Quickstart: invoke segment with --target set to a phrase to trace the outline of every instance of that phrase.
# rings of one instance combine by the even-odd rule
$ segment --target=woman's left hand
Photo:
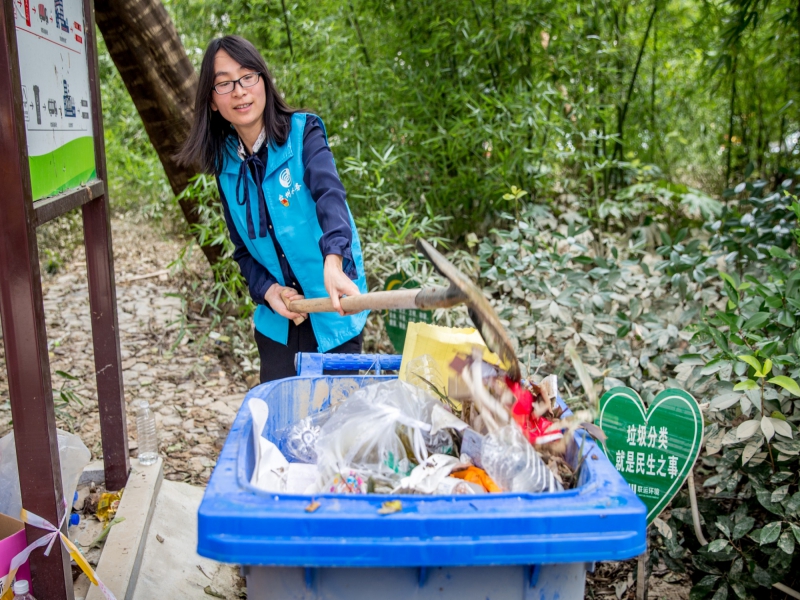
[[[343,272],[342,265],[342,257],[338,255],[330,254],[325,257],[324,264],[324,285],[332,301],[333,307],[341,316],[345,316],[346,312],[341,308],[340,298],[343,296],[352,296],[359,295],[360,291],[353,281]]]

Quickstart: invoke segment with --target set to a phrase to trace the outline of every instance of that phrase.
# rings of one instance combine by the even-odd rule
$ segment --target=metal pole
[[[27,509],[57,525],[64,514],[58,449],[41,287],[24,118],[14,15],[14,0],[4,0],[0,7],[0,167],[0,304],[12,415],[19,472],[22,504]],[[30,558],[35,594],[49,600],[74,599],[69,556],[57,542],[48,558],[41,552],[34,552]],[[25,531],[29,543],[43,536],[47,531],[27,526]]]
[[[106,182],[105,193],[82,206],[92,329],[106,489],[119,490],[126,485],[129,469],[126,410],[123,388],[110,222],[104,136],[93,4],[93,0],[84,0],[85,36],[92,103],[92,119],[97,177]]]
[[[646,532],[647,547],[644,553],[638,556],[637,561],[637,578],[636,585],[635,600],[647,600],[648,596],[648,585],[649,573],[647,568],[647,564],[649,556],[649,527],[647,527]]]

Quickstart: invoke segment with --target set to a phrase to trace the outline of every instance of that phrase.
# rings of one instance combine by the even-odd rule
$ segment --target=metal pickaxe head
[[[498,316],[480,289],[467,277],[429,243],[421,239],[417,239],[417,249],[432,262],[437,271],[449,281],[450,285],[447,289],[447,295],[451,300],[450,306],[463,302],[467,305],[469,316],[480,333],[489,349],[498,355],[507,368],[507,373],[512,380],[518,381],[521,376],[519,363],[509,337]],[[425,303],[424,288],[417,297],[417,306],[422,308]],[[442,305],[437,301],[430,302],[431,307]]]

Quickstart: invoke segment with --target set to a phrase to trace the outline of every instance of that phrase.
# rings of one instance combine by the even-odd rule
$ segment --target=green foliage
[[[652,28],[647,28],[655,3],[570,3],[476,0],[313,2],[302,0],[286,4],[256,1],[175,0],[165,2],[196,65],[210,37],[231,33],[243,34],[262,51],[289,103],[315,111],[323,117],[356,215],[380,207],[388,196],[403,201],[411,212],[449,215],[448,234],[458,240],[490,230],[499,211],[516,212],[518,199],[505,197],[514,185],[534,201],[575,203],[588,208],[591,219],[638,220],[643,211],[633,199],[649,198],[666,211],[674,194],[681,195],[682,209],[698,219],[717,213],[720,207],[704,193],[673,182],[692,182],[693,188],[717,190],[725,184],[721,172],[781,180],[798,160],[793,135],[798,129],[798,88],[777,74],[798,72],[798,55],[784,50],[798,35],[783,3],[698,3],[681,0],[659,4]],[[380,180],[360,166],[374,152],[395,167]],[[127,130],[125,102],[112,103],[120,108],[119,131]],[[734,77],[738,84],[731,113],[730,84]],[[641,182],[647,189],[621,191]],[[737,55],[736,73],[730,58]],[[146,169],[136,164],[128,172]]]
[[[721,574],[714,582],[698,583],[693,592],[698,599],[733,591],[739,598],[758,597],[758,588],[793,579],[793,556],[796,532],[800,534],[800,495],[797,476],[800,451],[796,422],[800,421],[799,407],[800,352],[800,271],[796,244],[798,200],[783,193],[775,193],[762,200],[758,192],[734,208],[728,206],[721,221],[710,227],[715,232],[709,247],[725,253],[723,258],[742,273],[719,271],[724,296],[719,309],[706,311],[691,341],[700,348],[698,368],[710,396],[704,465],[714,473],[703,482],[719,505],[727,508],[704,515],[707,526],[715,526],[718,537],[697,553],[694,567],[709,574]]]
[[[462,270],[478,279],[513,337],[526,369],[557,373],[571,403],[582,400],[581,385],[566,356],[565,346],[573,344],[599,388],[630,385],[648,402],[664,387],[683,387],[708,406],[705,451],[696,470],[706,492],[699,502],[710,544],[701,548],[694,539],[686,495],[679,495],[664,516],[653,554],[675,571],[692,573],[694,598],[757,598],[776,580],[792,585],[798,565],[792,554],[800,534],[798,409],[800,286],[798,255],[800,207],[792,195],[799,177],[800,27],[795,5],[785,0],[568,3],[472,0],[313,2],[276,3],[265,0],[173,0],[165,2],[196,66],[210,37],[231,33],[243,34],[262,51],[289,103],[317,112],[324,120],[362,240],[370,289],[380,289],[387,275],[401,270],[423,284],[435,281],[435,273],[412,251],[415,238],[423,237],[444,248]],[[101,54],[107,144],[115,207],[157,217],[168,213],[168,188],[136,114],[105,52]],[[185,293],[186,302],[198,301],[234,341],[243,364],[253,369],[253,352],[244,347],[253,305],[232,255],[213,180],[198,176],[186,192],[201,201],[200,239],[224,244],[224,259],[214,268],[213,283]],[[442,311],[434,317],[445,325],[469,324],[466,311]],[[372,315],[373,336],[381,316]]]
[[[107,165],[110,187],[109,196],[114,213],[134,212],[144,218],[161,219],[169,209],[172,194],[157,155],[145,131],[138,113],[109,55],[101,38],[99,38],[99,68],[101,83]]]
[[[211,176],[200,174],[191,179],[189,185],[175,200],[191,197],[196,203],[199,223],[189,227],[189,231],[200,246],[222,246],[221,258],[212,268],[213,284],[202,296],[201,312],[211,309],[216,317],[212,327],[218,323],[222,315],[231,312],[241,319],[248,319],[256,306],[250,297],[247,284],[233,258],[234,246],[230,239],[215,179]],[[187,261],[195,245],[193,240],[187,244],[176,259],[170,266],[181,268]]]
[[[57,370],[55,373],[59,379],[59,385],[58,390],[54,390],[54,405],[56,417],[61,421],[66,423],[72,433],[74,433],[75,418],[67,409],[76,405],[83,407],[80,397],[75,391],[74,382],[80,379],[64,371]]]
[[[800,293],[797,242],[797,199],[782,192],[765,203],[755,196],[718,210],[721,219],[704,230],[692,228],[689,216],[677,217],[674,209],[649,212],[660,246],[653,248],[646,236],[607,232],[601,247],[585,215],[565,212],[559,217],[540,205],[525,204],[518,219],[510,214],[501,215],[507,226],[495,229],[479,246],[481,287],[492,297],[528,368],[557,373],[572,404],[581,399],[579,380],[566,359],[565,345],[575,344],[591,376],[606,389],[625,384],[639,390],[647,403],[664,387],[684,387],[706,406],[705,448],[698,474],[709,497],[700,501],[700,510],[711,538],[708,546],[697,545],[685,495],[675,498],[652,554],[674,570],[685,570],[689,555],[694,583],[692,598],[760,597],[759,588],[781,582],[794,586],[796,532],[800,534],[799,441],[796,428],[800,418]],[[648,202],[647,195],[630,192],[632,201]],[[673,223],[684,226],[670,234]]]
[[[39,253],[40,269],[44,272],[53,275],[57,273],[65,263],[69,261],[75,251],[83,243],[82,220],[80,211],[71,211],[37,228],[37,240]]]
[[[252,316],[255,306],[246,283],[233,257],[234,248],[228,233],[216,183],[212,176],[198,175],[190,180],[189,185],[180,196],[174,199],[172,210],[177,206],[177,200],[190,195],[196,202],[199,220],[197,224],[190,226],[186,237],[187,243],[170,265],[170,269],[191,271],[193,253],[197,251],[197,240],[202,246],[213,245],[222,247],[220,259],[210,270],[210,278],[190,276],[179,294],[175,294],[183,303],[182,318],[178,321],[179,331],[172,348],[187,340],[194,340],[196,347],[201,349],[207,340],[211,340],[218,351],[231,353],[245,374],[258,372],[259,360],[256,347],[252,337]],[[188,309],[190,305],[194,313],[204,315],[210,319],[202,326],[188,319]],[[201,264],[205,265],[205,257]]]

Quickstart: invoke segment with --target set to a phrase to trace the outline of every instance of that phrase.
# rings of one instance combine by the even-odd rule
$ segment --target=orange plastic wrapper
[[[494,493],[502,492],[501,488],[492,480],[484,470],[470,465],[468,468],[451,473],[451,476],[457,478],[482,486],[487,492]]]

